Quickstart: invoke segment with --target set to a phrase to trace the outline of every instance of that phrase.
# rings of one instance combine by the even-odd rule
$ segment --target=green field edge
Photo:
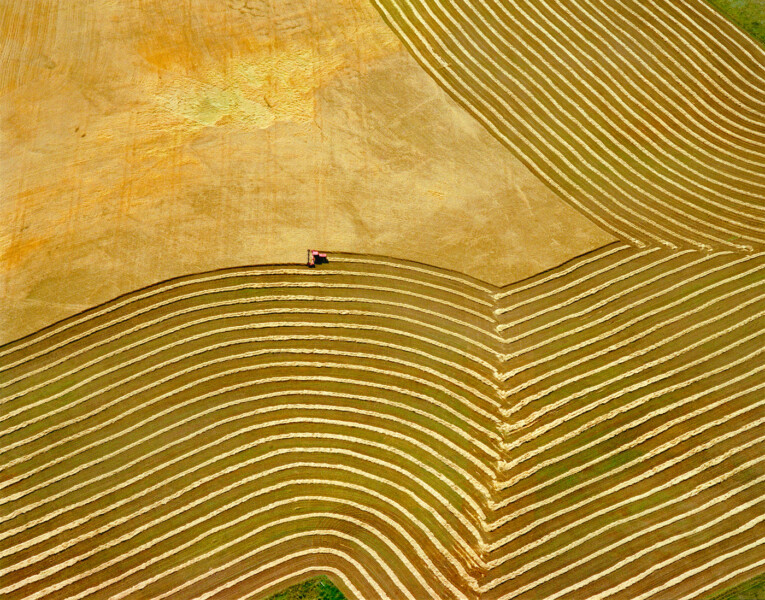
[[[707,0],[705,1],[725,17],[760,43],[765,47],[765,0]]]
[[[733,587],[709,597],[705,600],[765,600],[765,573],[755,577]]]
[[[267,598],[266,600],[346,600],[346,598],[340,590],[325,576],[318,576],[292,586]]]

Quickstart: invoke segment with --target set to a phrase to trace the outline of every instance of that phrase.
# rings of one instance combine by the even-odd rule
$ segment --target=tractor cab
[[[307,266],[310,268],[314,268],[317,264],[321,264],[328,263],[327,254],[314,250],[309,249],[308,252]]]

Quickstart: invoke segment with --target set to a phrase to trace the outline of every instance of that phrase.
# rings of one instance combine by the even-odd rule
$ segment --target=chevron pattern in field
[[[504,493],[492,514],[489,574],[482,588],[485,598],[535,598],[642,599],[702,598],[732,579],[738,581],[761,571],[765,533],[764,352],[763,255],[634,249],[617,244],[510,288],[498,294],[498,329],[505,338],[504,465],[497,485]]]
[[[325,268],[253,267],[201,274],[167,282],[123,297],[0,349],[1,504],[0,591],[6,598],[259,598],[318,572],[330,575],[352,599],[538,598],[694,598],[750,577],[762,569],[763,511],[762,372],[762,255],[637,250],[619,242],[503,290],[446,271],[391,259],[336,254]]]
[[[702,0],[609,1],[603,0],[372,0],[383,17],[436,80],[561,196],[619,238],[638,246],[659,244],[674,248],[763,250],[765,233],[765,49],[720,16]]]

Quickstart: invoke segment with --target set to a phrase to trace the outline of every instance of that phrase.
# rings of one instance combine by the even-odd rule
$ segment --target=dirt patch
[[[409,55],[370,4],[362,0],[256,2],[198,0],[187,2],[72,2],[63,7],[43,0],[6,2],[0,11],[0,28],[10,62],[0,77],[0,342],[9,341],[114,296],[174,276],[232,265],[302,261],[307,247],[395,256],[450,267],[499,285],[523,278],[613,239],[562,202],[454,102],[450,100]]]

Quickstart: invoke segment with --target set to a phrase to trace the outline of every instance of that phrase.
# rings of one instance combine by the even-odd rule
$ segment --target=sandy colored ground
[[[0,342],[12,340],[116,295],[181,274],[240,264],[303,261],[306,247],[388,255],[447,266],[500,285],[524,277],[609,242],[612,238],[562,202],[438,87],[405,50],[366,0],[163,0],[97,1],[9,0],[0,4],[0,133]]]

